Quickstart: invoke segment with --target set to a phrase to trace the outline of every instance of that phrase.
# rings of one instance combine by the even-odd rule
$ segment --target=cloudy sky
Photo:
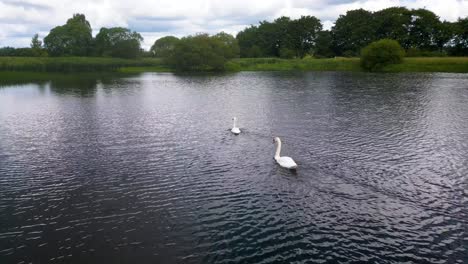
[[[455,21],[459,17],[468,17],[468,0],[367,0],[358,1],[352,0],[203,0],[55,0],[0,0],[0,46],[12,46],[17,47],[28,46],[34,33],[38,33],[41,39],[47,35],[50,29],[58,25],[62,25],[75,13],[81,13],[85,14],[93,29],[93,34],[97,33],[101,27],[121,26],[130,28],[141,33],[145,40],[143,45],[147,50],[157,38],[167,35],[181,36],[203,32],[212,33],[223,31],[233,34],[251,24],[256,24],[261,20],[270,20],[283,15],[295,18],[305,15],[312,15],[318,17],[327,29],[331,27],[338,16],[349,10],[361,8],[374,11],[393,6],[405,6],[409,8],[426,8],[437,14],[442,20]]]

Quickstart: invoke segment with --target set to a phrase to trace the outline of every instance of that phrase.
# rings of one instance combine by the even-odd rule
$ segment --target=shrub
[[[380,70],[385,66],[391,64],[397,64],[402,62],[405,53],[403,49],[397,41],[389,39],[382,39],[372,43],[365,47],[361,52],[361,65],[364,69],[372,71]]]
[[[228,59],[226,56],[226,43],[225,43],[216,37],[211,37],[207,34],[197,34],[199,35],[185,37],[181,39],[175,44],[173,55],[169,58],[168,63],[171,67],[177,71],[221,71],[225,70],[225,64]]]

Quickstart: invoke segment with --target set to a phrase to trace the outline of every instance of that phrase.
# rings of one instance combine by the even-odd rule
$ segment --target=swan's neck
[[[277,146],[275,154],[275,159],[280,158],[281,146],[281,142],[279,139],[277,142]]]
[[[233,128],[236,128],[236,119],[234,119],[233,122]]]

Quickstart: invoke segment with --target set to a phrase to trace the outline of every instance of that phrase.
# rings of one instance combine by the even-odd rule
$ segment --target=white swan
[[[236,125],[237,118],[235,117],[233,117],[233,128],[231,130],[232,133],[236,135],[240,134],[241,132],[240,130]]]
[[[281,141],[279,137],[275,137],[273,141],[277,143],[277,147],[274,158],[278,164],[282,167],[289,169],[296,169],[297,167],[297,165],[293,159],[289,157],[284,156],[282,157],[280,156],[281,148]]]

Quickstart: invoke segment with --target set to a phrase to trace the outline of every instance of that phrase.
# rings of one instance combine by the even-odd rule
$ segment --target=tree
[[[54,27],[44,39],[44,45],[51,56],[85,56],[90,53],[92,41],[91,27],[84,14],[74,14],[72,18],[68,19],[65,25]]]
[[[41,49],[42,47],[42,41],[39,40],[39,37],[37,33],[33,36],[33,37],[31,41],[30,47],[33,49]]]
[[[361,52],[361,58],[360,62],[362,67],[367,70],[373,71],[382,69],[385,65],[401,63],[403,59],[404,55],[404,50],[397,41],[388,39],[383,39],[378,41],[374,42],[365,47]]]
[[[211,37],[214,39],[221,42],[223,46],[224,52],[224,57],[228,59],[237,58],[239,57],[240,50],[239,49],[239,45],[237,39],[235,38],[231,35],[224,32],[221,32]]]
[[[225,56],[225,50],[222,42],[215,38],[211,37],[207,34],[199,34],[199,35],[184,37],[175,45],[174,53],[169,62],[172,67],[178,71],[219,71],[224,70],[225,63],[227,62],[227,58]]]
[[[302,58],[313,49],[317,46],[316,45],[318,34],[322,29],[322,25],[319,19],[315,17],[311,16],[302,16],[299,19],[291,21],[288,27],[288,34],[282,35],[289,38],[285,43],[290,43],[290,48],[295,52],[295,56]]]
[[[238,42],[240,50],[240,57],[259,57],[264,56],[264,51],[260,48],[258,38],[259,34],[259,30],[258,27],[254,26],[250,26],[241,31],[237,34],[236,38]]]
[[[155,41],[150,50],[154,57],[164,58],[168,58],[171,56],[176,44],[179,42],[179,38],[172,36],[165,36]]]
[[[314,52],[314,56],[317,57],[333,57],[335,54],[332,48],[332,36],[330,31],[320,31],[319,33],[318,31]]]
[[[348,11],[345,15],[340,15],[331,31],[333,38],[335,52],[339,55],[347,54],[352,55],[358,55],[360,50],[374,40],[375,40],[375,29],[373,17],[371,12],[361,9]]]
[[[459,18],[457,22],[453,25],[454,34],[453,39],[453,45],[450,50],[451,55],[455,55],[468,56],[468,17],[467,17],[463,19]]]
[[[95,39],[95,54],[99,56],[107,56],[125,58],[135,58],[139,55],[141,47],[141,43],[140,43],[143,39],[139,33],[133,32],[129,29],[121,27],[114,27],[112,28],[101,28]]]
[[[439,28],[441,23],[438,17],[432,12],[428,10],[424,9],[411,10],[411,24],[409,30],[409,45],[411,48],[415,48],[423,50],[433,50],[437,49],[437,45],[436,40]]]
[[[31,57],[32,56],[36,57],[47,56],[47,52],[43,49],[42,45],[42,41],[39,40],[39,38],[38,34],[35,34],[32,39],[31,41],[30,48]]]
[[[373,14],[375,25],[375,35],[376,39],[383,39],[387,38],[396,40],[407,50],[411,45],[409,37],[409,30],[411,27],[412,20],[412,16],[411,11],[404,7],[391,7],[376,12]]]

